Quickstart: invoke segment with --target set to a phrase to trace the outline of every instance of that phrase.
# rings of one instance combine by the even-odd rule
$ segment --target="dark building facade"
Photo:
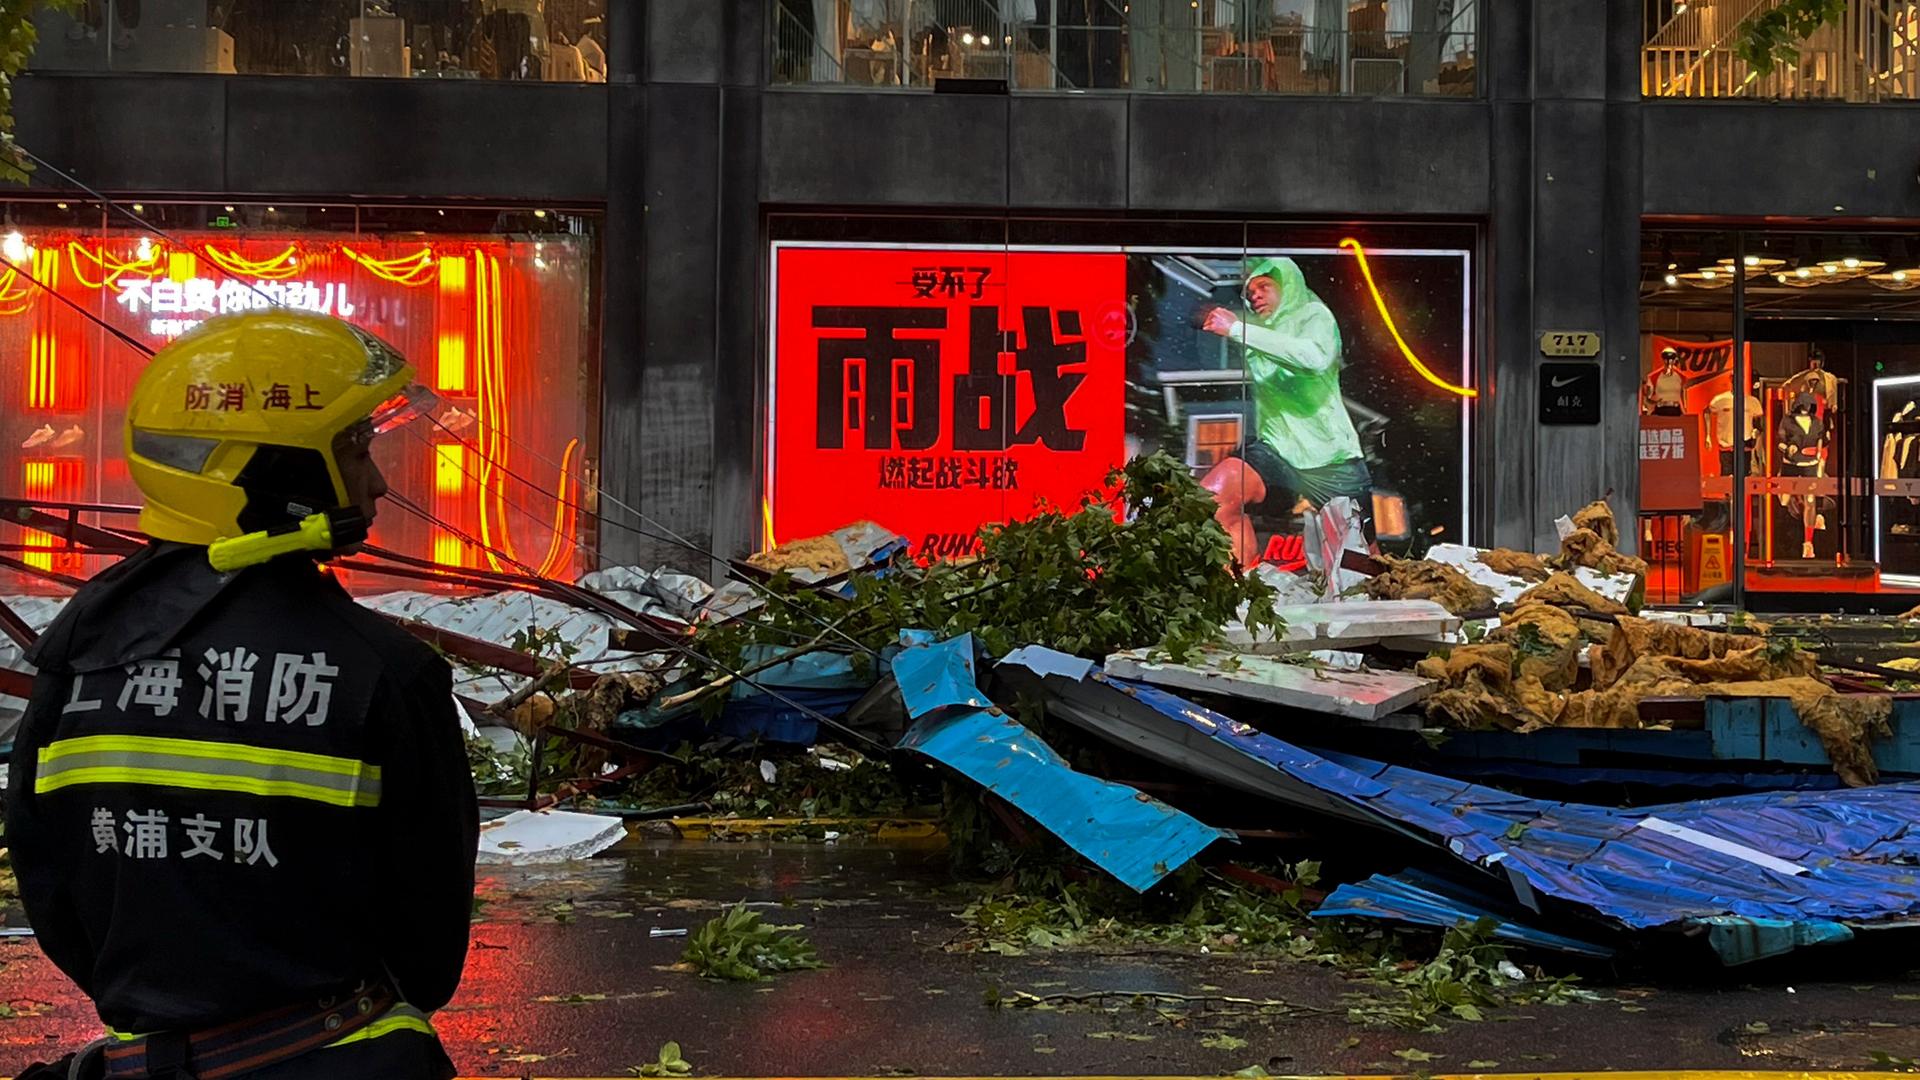
[[[261,207],[325,206],[380,249],[325,258],[371,259],[404,291],[412,263],[437,263],[441,322],[473,333],[441,358],[446,386],[506,416],[505,394],[559,400],[527,468],[599,477],[605,525],[579,560],[705,566],[695,547],[733,556],[822,520],[872,516],[874,491],[1002,504],[1071,488],[1082,475],[1045,450],[1178,448],[1201,473],[1252,440],[1346,445],[1304,419],[1279,423],[1261,399],[1254,327],[1315,312],[1261,313],[1244,280],[1260,259],[1287,261],[1330,317],[1355,439],[1399,509],[1374,504],[1381,535],[1545,548],[1555,541],[1554,519],[1603,494],[1626,521],[1641,508],[1642,431],[1654,333],[1700,343],[1750,335],[1741,310],[1766,277],[1697,292],[1726,308],[1662,301],[1664,270],[1766,246],[1773,231],[1900,240],[1920,221],[1920,110],[1900,87],[1912,78],[1911,14],[1895,13],[1857,86],[1832,70],[1776,85],[1715,71],[1740,3],[1661,6],[1661,0],[1424,0],[1131,4],[1057,0],[906,4],[864,0],[606,0],[545,55],[546,79],[307,76],[123,70],[123,63],[45,62],[16,89],[20,142],[78,178],[127,202],[199,208],[168,219],[201,232],[230,204],[251,230],[244,270],[279,252]],[[819,311],[875,308],[873,281],[948,300],[954,319],[981,319],[951,349],[1000,333],[983,359],[928,360],[832,345],[883,333]],[[533,352],[488,373],[485,329],[456,291],[498,257],[503,311],[575,305],[586,332],[508,321],[504,350]],[[812,443],[788,445],[792,428],[835,393],[850,404],[830,438],[899,438],[851,483],[833,473],[824,403]],[[356,46],[344,65],[367,74],[470,63],[413,30],[408,60]],[[948,454],[955,436],[914,409],[985,429],[1001,407],[1001,471]],[[11,205],[29,241],[76,192],[43,169]],[[548,295],[514,276],[551,256],[580,266]],[[1597,335],[1597,356],[1542,357],[1547,332]],[[1295,469],[1311,484],[1351,457],[1330,449]],[[936,276],[954,267],[1008,287],[998,297]],[[108,222],[102,255],[125,262],[133,235]],[[454,465],[428,454],[418,475],[455,487]],[[1647,252],[1678,235],[1685,254],[1656,267]],[[1906,313],[1884,305],[1848,318],[1899,323]],[[506,505],[480,525],[546,511]],[[330,228],[303,211],[298,239]],[[121,293],[100,303],[150,318]],[[934,380],[972,398],[921,395]],[[236,32],[236,55],[266,52]],[[1559,380],[1595,400],[1567,403]],[[1054,429],[1020,418],[1052,409]],[[1624,547],[1656,536],[1624,527]],[[589,81],[557,81],[575,63]]]

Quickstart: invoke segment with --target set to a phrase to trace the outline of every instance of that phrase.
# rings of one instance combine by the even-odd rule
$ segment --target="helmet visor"
[[[375,409],[367,421],[374,435],[383,434],[425,416],[432,416],[440,407],[440,400],[432,390],[421,384],[416,383],[410,385]]]

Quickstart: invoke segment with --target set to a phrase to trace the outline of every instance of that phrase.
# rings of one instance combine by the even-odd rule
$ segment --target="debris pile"
[[[1452,566],[1428,560],[1405,560],[1387,556],[1382,559],[1388,569],[1369,579],[1365,587],[1367,595],[1375,599],[1433,600],[1457,616],[1490,611],[1494,597],[1491,588],[1473,581]]]
[[[979,552],[966,562],[915,562],[901,538],[870,522],[788,542],[735,564],[722,584],[667,570],[608,567],[558,590],[457,597],[415,591],[366,601],[453,657],[478,779],[503,816],[487,824],[487,858],[515,863],[586,857],[619,842],[637,820],[667,822],[683,836],[758,834],[835,841],[940,812],[956,850],[1011,837],[1029,861],[1039,842],[1114,889],[1149,898],[1221,870],[1225,850],[1259,832],[1365,829],[1411,841],[1427,854],[1417,866],[1375,865],[1337,884],[1316,914],[1361,914],[1429,927],[1481,922],[1495,939],[1593,956],[1613,955],[1649,931],[1702,939],[1732,963],[1920,916],[1920,893],[1895,866],[1920,859],[1903,823],[1920,810],[1920,786],[1883,782],[1920,772],[1903,757],[1902,714],[1881,685],[1835,669],[1793,635],[1751,622],[1702,628],[1685,615],[1640,610],[1647,564],[1619,550],[1620,529],[1603,501],[1563,519],[1560,551],[1547,554],[1436,543],[1416,559],[1373,552],[1356,531],[1324,544],[1317,572],[1235,571],[1213,501],[1181,463],[1157,456],[1136,460],[1081,506],[983,530]],[[733,914],[705,932],[687,961],[724,978],[804,964],[799,953],[761,963],[781,932]],[[1535,796],[1532,791],[1615,784],[1593,802]],[[1304,912],[1323,898],[1296,879],[1277,891]],[[982,907],[975,921],[1007,930],[1026,916]],[[1674,797],[1659,807],[1620,808],[1644,789]],[[1751,794],[1685,801],[1685,794],[1725,789]]]

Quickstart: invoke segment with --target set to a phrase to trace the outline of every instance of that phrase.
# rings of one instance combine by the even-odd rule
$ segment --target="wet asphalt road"
[[[1624,1069],[1852,1069],[1873,1067],[1873,1052],[1920,1059],[1920,986],[1833,970],[1814,980],[1673,990],[1598,986],[1615,1001],[1520,1010],[1429,1035],[1347,1024],[1340,995],[1360,988],[1326,968],[1239,956],[1157,951],[996,956],[948,952],[962,898],[948,886],[943,852],[911,847],[635,844],[591,862],[551,868],[484,872],[481,909],[461,995],[435,1020],[462,1072],[477,1076],[622,1076],[674,1039],[700,1074],[742,1076],[1183,1074],[1216,1075],[1260,1063],[1274,1072],[1325,1074],[1406,1070],[1395,1050],[1421,1050],[1436,1056],[1426,1069],[1524,1071]],[[803,924],[829,969],[783,976],[766,985],[716,984],[673,969],[686,939],[650,937],[651,929],[691,927],[736,900],[767,904],[771,921]],[[0,941],[0,994],[14,1014],[0,1021],[0,1075],[96,1031],[90,1007],[25,938]],[[1282,999],[1329,1013],[1302,1017],[1251,1017],[1218,1012],[992,1010],[983,1003],[989,986],[1045,994],[1118,989]],[[1224,1034],[1247,1040],[1244,1049],[1209,1049],[1203,1041]]]

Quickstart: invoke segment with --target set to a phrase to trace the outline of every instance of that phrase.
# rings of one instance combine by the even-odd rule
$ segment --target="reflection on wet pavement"
[[[589,862],[556,867],[483,870],[466,978],[457,1000],[435,1019],[462,1071],[474,1075],[608,1076],[654,1059],[661,1044],[674,1039],[702,1074],[789,1076],[821,1075],[1222,1074],[1256,1064],[1287,1073],[1406,1071],[1401,1049],[1432,1053],[1438,1070],[1497,1060],[1510,1070],[1697,1068],[1871,1068],[1876,1051],[1893,1059],[1919,1058],[1920,1005],[1902,984],[1810,985],[1655,991],[1612,988],[1605,1003],[1548,1007],[1428,1034],[1348,1025],[1342,995],[1361,988],[1334,971],[1267,958],[1149,949],[1000,956],[950,951],[968,895],[950,881],[943,849],[897,845],[631,842]],[[695,928],[729,904],[764,905],[770,922],[802,925],[827,968],[754,984],[717,984],[674,969],[687,940],[651,931]],[[98,1031],[88,1002],[41,958],[31,939],[0,940],[0,996],[16,1014],[0,1021],[0,1074],[76,1045]],[[1107,1009],[1069,1004],[1051,1010],[988,1008],[985,998],[1014,991],[1046,995],[1112,991],[1277,999],[1324,1011],[1323,1016],[1264,1013],[1203,1001],[1177,1008],[1131,1005],[1124,994]]]

